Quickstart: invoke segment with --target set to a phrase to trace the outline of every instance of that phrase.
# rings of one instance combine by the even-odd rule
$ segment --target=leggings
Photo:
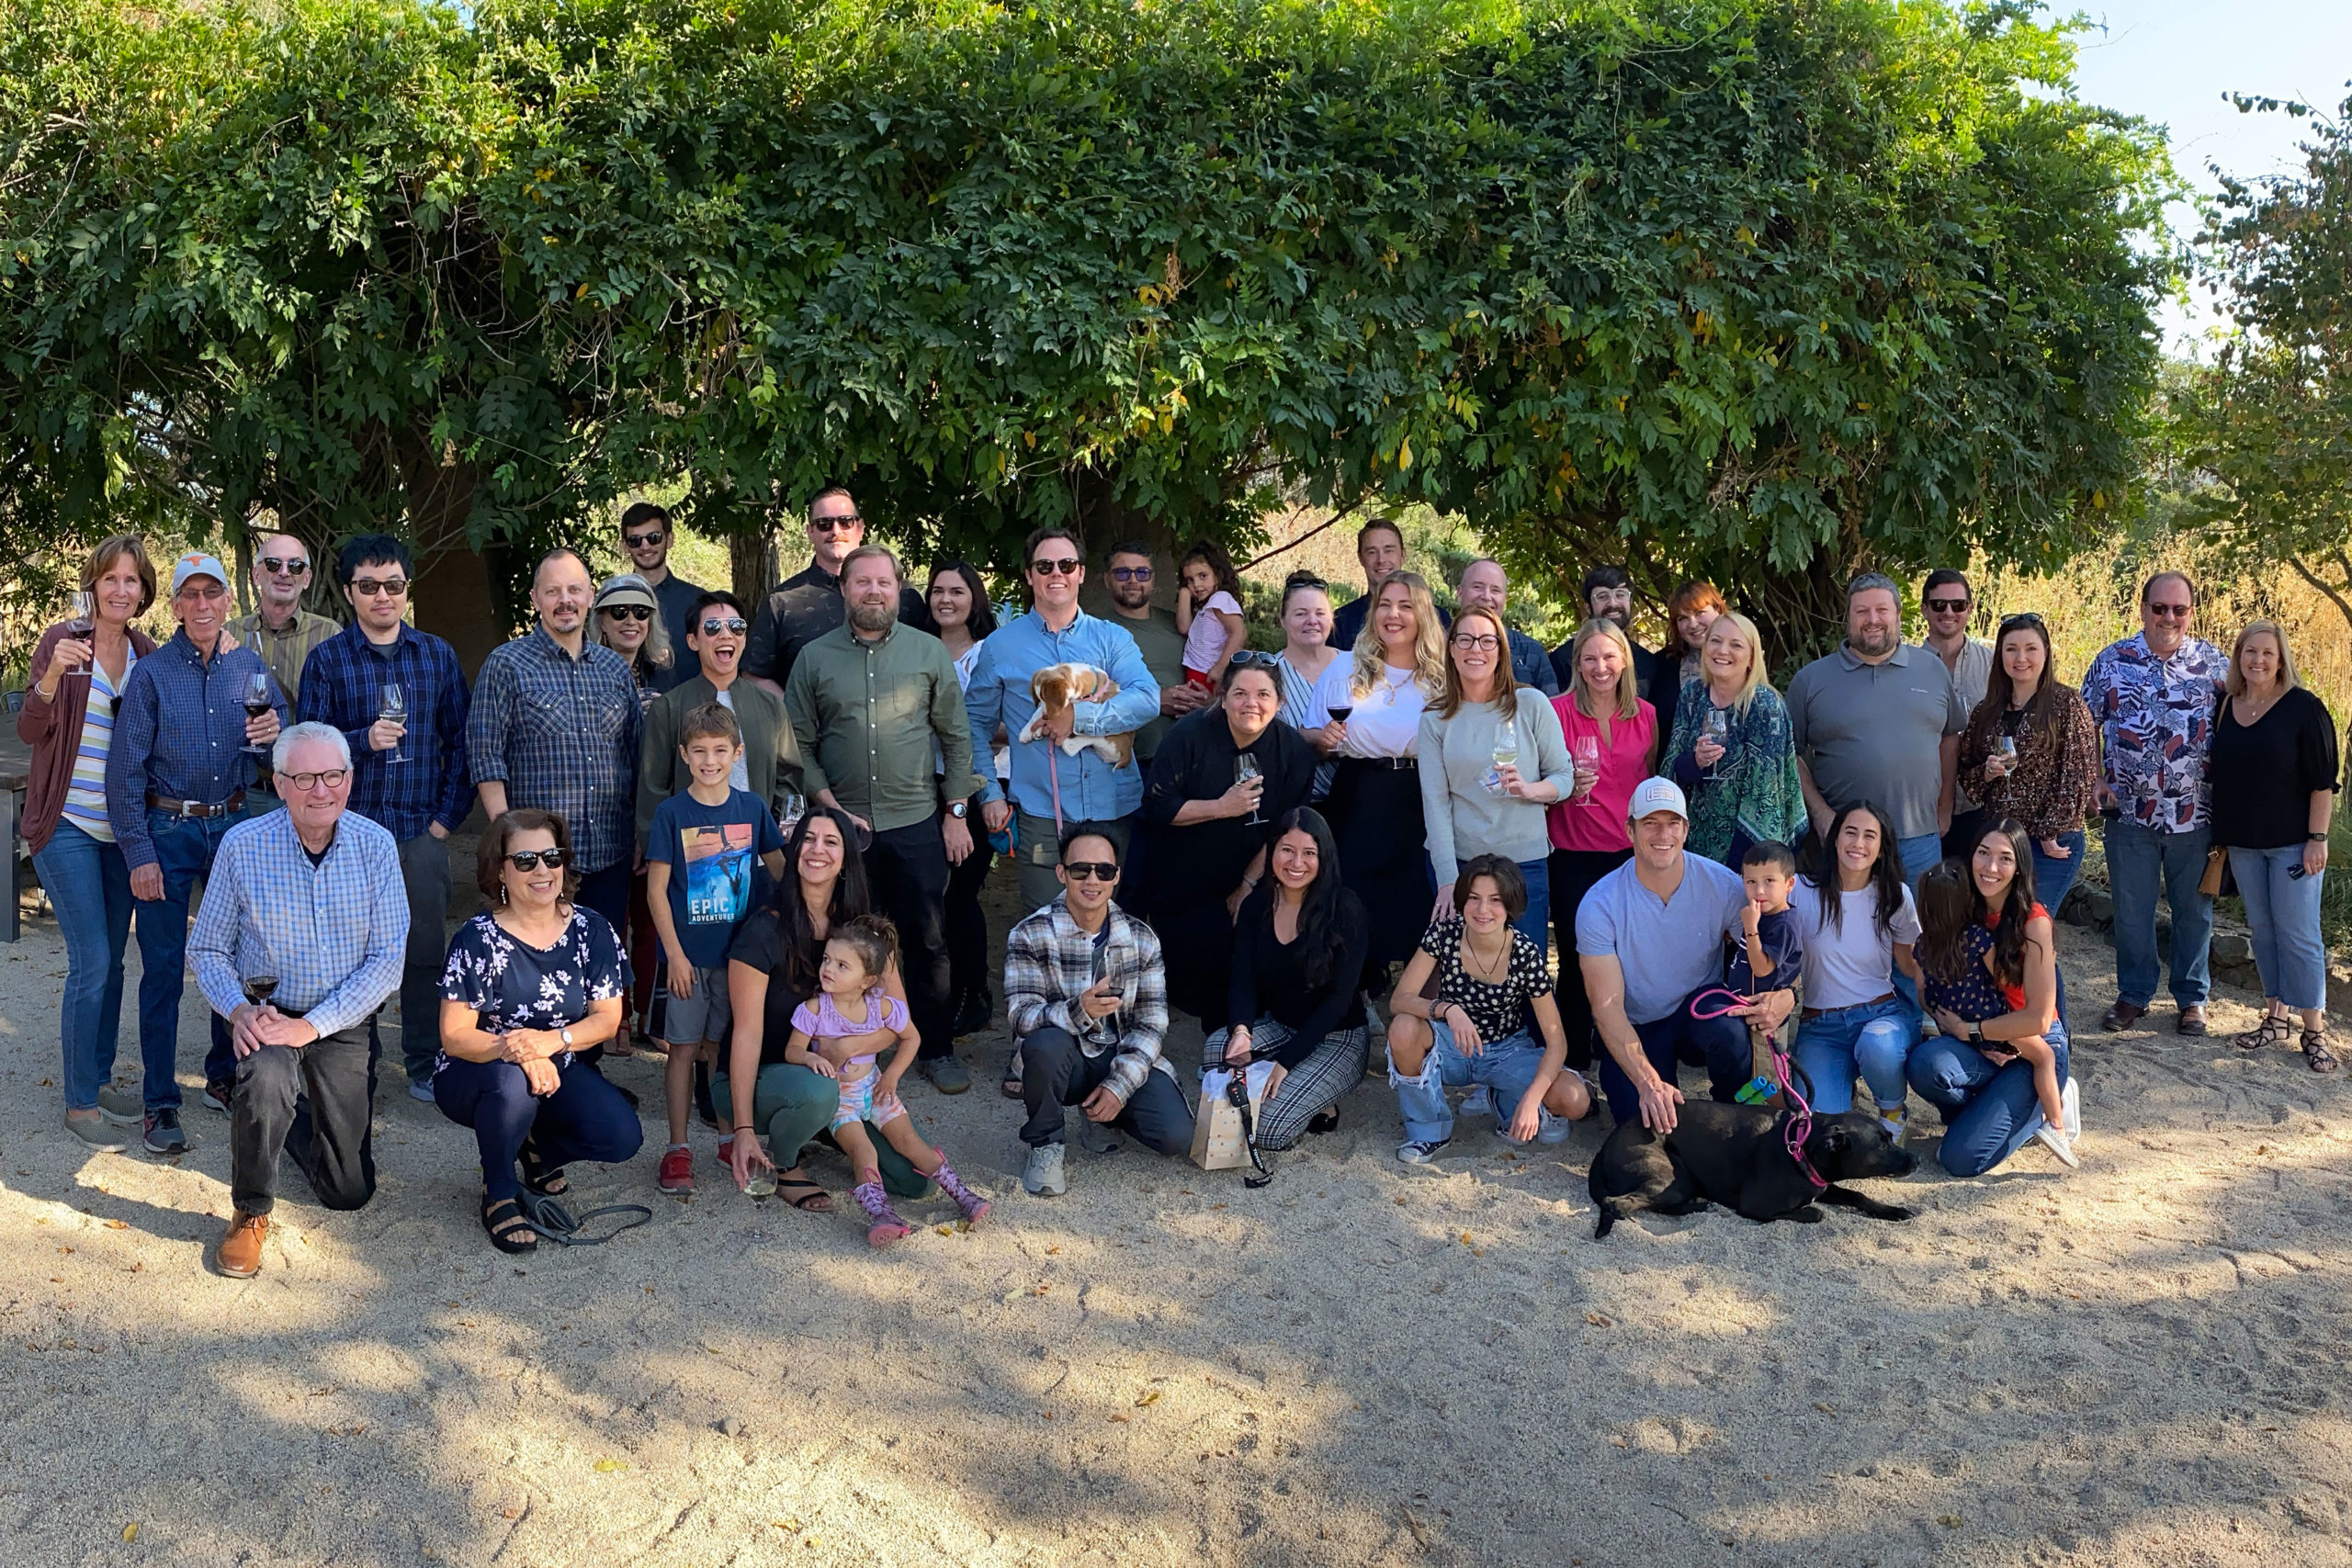
[[[580,1160],[621,1164],[636,1156],[643,1139],[638,1113],[594,1066],[577,1061],[560,1068],[560,1085],[550,1096],[534,1096],[521,1066],[503,1061],[481,1063],[444,1057],[433,1079],[436,1103],[451,1121],[475,1130],[488,1199],[512,1199],[520,1191],[516,1165],[527,1140],[534,1147],[540,1164],[551,1170]]]

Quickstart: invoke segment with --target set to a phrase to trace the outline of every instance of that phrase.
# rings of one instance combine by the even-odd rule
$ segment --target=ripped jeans
[[[1419,1073],[1410,1077],[1399,1074],[1391,1060],[1388,1079],[1396,1091],[1408,1142],[1442,1143],[1451,1137],[1455,1118],[1443,1092],[1447,1087],[1488,1086],[1494,1105],[1497,1132],[1508,1140],[1508,1129],[1541,1066],[1544,1052],[1525,1027],[1501,1040],[1487,1042],[1477,1055],[1465,1055],[1456,1046],[1450,1025],[1431,1020],[1433,1040]],[[1539,1139],[1555,1128],[1564,1136],[1568,1124],[1546,1111],[1541,1111]]]

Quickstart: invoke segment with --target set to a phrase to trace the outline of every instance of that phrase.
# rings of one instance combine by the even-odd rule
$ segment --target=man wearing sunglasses
[[[702,705],[715,703],[734,712],[744,744],[729,783],[775,807],[781,794],[804,792],[802,760],[783,699],[743,676],[741,660],[749,632],[747,611],[733,593],[721,590],[701,592],[692,607],[684,646],[696,660],[684,682],[647,707],[639,759],[636,808],[639,843],[649,843],[653,814],[662,802],[687,787],[691,778],[681,757],[679,735],[685,716]]]
[[[650,501],[638,501],[624,510],[619,526],[622,543],[635,570],[651,589],[673,650],[685,648],[695,604],[705,590],[671,573],[666,564],[674,538],[674,524],[665,508]],[[673,659],[669,669],[656,673],[655,685],[663,692],[673,689],[693,677],[693,670],[683,657]]]
[[[251,649],[261,657],[290,705],[299,702],[299,686],[308,657],[318,646],[343,629],[333,618],[300,609],[301,597],[312,584],[313,569],[309,548],[293,536],[272,533],[255,546],[250,575],[256,610],[231,620],[226,629],[239,646]],[[271,795],[263,809],[274,809],[277,803]]]
[[[1948,567],[1930,571],[1920,592],[1928,632],[1922,645],[1942,660],[1967,712],[1973,715],[1988,690],[1995,660],[1993,645],[1967,635],[1973,610],[1973,589],[1964,572]],[[1940,842],[1946,856],[1963,852],[1972,848],[1984,812],[1965,788],[1965,779],[1955,775],[1953,818]]]
[[[2195,605],[2193,585],[2181,571],[2162,571],[2147,580],[2140,598],[2141,633],[2108,647],[2094,659],[2080,691],[2099,732],[2104,764],[2098,797],[2106,819],[2104,840],[2113,898],[2118,998],[2102,1021],[2109,1032],[2131,1028],[2148,1010],[2160,977],[2154,918],[2160,886],[2172,908],[2169,987],[2178,1007],[2177,1032],[2189,1036],[2206,1035],[2212,899],[2199,889],[2211,838],[2207,770],[2218,691],[2228,677],[2228,660],[2214,645],[2189,635]]]
[[[347,798],[352,811],[389,830],[394,840],[410,920],[399,987],[401,1054],[412,1099],[433,1104],[432,1075],[439,1045],[439,981],[447,953],[451,877],[447,840],[470,813],[475,794],[468,770],[465,736],[471,697],[457,656],[447,641],[411,626],[405,619],[414,567],[408,547],[390,535],[376,534],[353,538],[338,554],[334,573],[354,615],[352,625],[316,648],[303,668],[299,714],[306,723],[327,725],[344,736],[354,761]],[[386,688],[401,690],[402,717],[384,717]]]
[[[992,776],[981,779],[982,812],[989,832],[1001,832],[1018,815],[1015,858],[1022,908],[1034,909],[1050,902],[1060,887],[1054,874],[1062,825],[1086,819],[1113,834],[1124,849],[1143,795],[1144,773],[1132,763],[1115,769],[1089,749],[1073,757],[1057,746],[1067,737],[1130,734],[1148,724],[1160,711],[1159,690],[1134,639],[1120,623],[1086,615],[1078,604],[1084,576],[1082,547],[1073,531],[1050,525],[1030,534],[1023,552],[1034,609],[1001,626],[984,641],[966,693],[973,756],[988,756],[999,724],[1016,738],[1037,711],[1031,679],[1040,670],[1060,663],[1088,664],[1106,672],[1116,690],[1107,700],[1074,702],[1035,739],[1012,745],[1011,799]]]
[[[1178,628],[1173,612],[1151,603],[1157,576],[1149,546],[1138,540],[1115,545],[1106,559],[1112,615],[1134,637],[1144,660],[1160,689],[1160,715],[1136,733],[1135,746],[1136,765],[1147,773],[1162,740],[1176,720],[1207,704],[1209,690],[1185,681],[1182,660],[1185,634]]]
[[[837,487],[823,491],[810,502],[805,527],[812,555],[808,568],[773,589],[759,608],[742,661],[750,677],[780,697],[800,650],[819,637],[842,626],[846,616],[842,581],[842,562],[865,541],[865,524],[848,491]],[[910,585],[901,585],[899,622],[931,634],[937,629],[922,594]]]

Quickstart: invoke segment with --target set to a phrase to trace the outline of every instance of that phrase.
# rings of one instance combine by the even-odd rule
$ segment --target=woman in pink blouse
[[[1577,629],[1571,647],[1569,687],[1553,700],[1575,769],[1576,790],[1547,811],[1551,911],[1561,957],[1557,991],[1562,1020],[1568,1042],[1568,1066],[1582,1069],[1590,1064],[1593,1021],[1576,957],[1575,932],[1577,908],[1586,891],[1632,855],[1627,814],[1633,789],[1653,772],[1659,736],[1655,709],[1637,694],[1631,646],[1615,623],[1596,617]]]

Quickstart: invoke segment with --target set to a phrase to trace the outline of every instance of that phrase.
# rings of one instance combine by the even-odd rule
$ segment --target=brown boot
[[[216,1262],[219,1271],[224,1276],[240,1279],[252,1278],[261,1269],[263,1250],[269,1224],[269,1216],[236,1212],[219,1247]]]

